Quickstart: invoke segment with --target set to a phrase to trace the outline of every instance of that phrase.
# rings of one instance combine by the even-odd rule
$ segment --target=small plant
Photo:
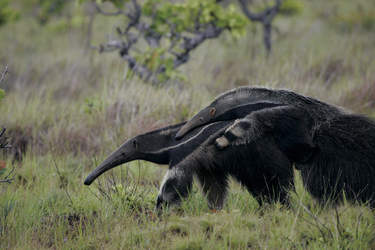
[[[4,230],[5,230],[6,226],[5,222],[7,217],[12,210],[15,204],[15,202],[12,197],[11,201],[7,200],[4,205],[0,204],[1,208],[0,219],[1,224],[0,225],[0,235],[2,235]],[[3,125],[1,132],[0,130],[0,149],[7,148],[11,148],[11,145],[9,145],[8,137],[3,138],[4,133],[5,134],[6,129]],[[1,160],[0,163],[0,176],[1,176],[7,171],[6,166],[6,162]],[[0,180],[0,184],[3,183],[11,183],[13,179],[8,179],[8,178],[13,171],[13,168],[12,171],[6,176],[5,176],[4,180]],[[1,89],[0,90],[0,104],[5,95],[5,91]],[[5,71],[2,76],[0,80],[0,84],[3,81],[5,76],[8,72],[8,68],[6,67]]]
[[[362,9],[358,9],[358,10],[350,12],[349,14],[345,15],[339,15],[335,17],[332,21],[334,25],[338,26],[341,31],[349,31],[349,32],[355,29],[359,29],[365,31],[369,31],[367,32],[374,30],[375,26],[375,11],[373,10],[369,10],[367,11]]]
[[[155,206],[156,194],[146,194],[145,192],[141,192],[136,186],[126,186],[126,187],[121,184],[117,184],[119,185],[112,185],[111,188],[114,193],[113,197],[118,201],[127,206],[128,208],[132,209],[136,209],[136,210],[145,206],[146,204],[151,206]]]
[[[20,13],[9,8],[8,6],[10,2],[9,0],[2,0],[0,3],[0,26],[4,25],[7,23],[18,20],[20,17]],[[1,100],[1,96],[0,98]]]
[[[9,137],[2,138],[6,130],[6,129],[4,126],[0,132],[0,148],[11,148],[11,145],[9,145],[9,140],[8,142]],[[4,174],[5,173],[7,169],[6,168],[6,162],[4,161],[0,161],[0,176]],[[7,179],[7,178],[9,175],[3,180],[0,180],[0,183],[6,182],[10,183],[12,179]]]
[[[0,204],[1,208],[0,213],[0,235],[2,235],[6,228],[6,220],[8,216],[13,209],[15,205],[15,202],[12,197],[12,199],[6,201],[4,205]]]
[[[280,13],[281,15],[290,16],[295,15],[301,13],[303,6],[302,2],[297,0],[286,0],[281,4],[280,9]]]
[[[9,137],[2,138],[6,130],[7,129],[3,126],[1,131],[0,132],[0,149],[5,148],[11,148],[11,145],[9,145],[9,140],[8,142]],[[6,171],[6,162],[4,161],[0,161],[0,176],[3,175]],[[0,180],[0,183],[5,183],[5,182],[9,183],[14,179],[8,179],[9,175],[11,174],[13,170],[5,177],[5,179],[4,180]],[[0,104],[5,95],[5,91],[1,89],[0,90]],[[2,76],[0,80],[0,84],[4,79],[5,75],[9,72],[8,69],[8,67],[6,67],[5,71]]]

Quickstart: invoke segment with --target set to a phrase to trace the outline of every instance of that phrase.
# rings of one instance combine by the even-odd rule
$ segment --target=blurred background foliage
[[[373,114],[374,100],[373,54],[374,34],[374,1],[361,1],[354,3],[347,1],[304,1],[286,0],[280,7],[280,12],[273,21],[272,42],[274,48],[270,58],[263,46],[262,23],[249,22],[241,28],[246,32],[235,38],[231,32],[222,33],[216,38],[202,42],[191,54],[187,63],[178,68],[179,77],[167,79],[164,87],[149,86],[132,74],[131,68],[116,49],[113,53],[99,53],[93,49],[112,41],[123,43],[118,37],[118,29],[124,30],[130,20],[125,16],[110,16],[97,14],[96,3],[89,1],[28,0],[2,1],[1,20],[6,20],[1,27],[1,41],[0,61],[3,68],[8,65],[11,71],[0,85],[7,93],[1,107],[2,122],[14,135],[15,146],[12,155],[20,155],[31,146],[36,154],[49,152],[49,145],[63,141],[57,149],[67,152],[86,150],[90,156],[109,142],[121,141],[131,136],[160,126],[185,120],[217,94],[240,85],[257,85],[288,88],[367,114]],[[162,61],[171,64],[168,43],[160,42],[160,47],[150,50],[143,40],[133,51],[139,60],[155,70]],[[125,6],[123,1],[102,1],[100,7],[109,13],[118,11],[118,6]],[[248,6],[255,14],[273,6],[274,1],[265,6],[264,1],[254,1]],[[220,1],[223,11],[232,3],[241,16],[240,7],[236,1]],[[162,3],[161,10],[171,12],[172,2]],[[5,17],[8,12],[17,13],[18,19]],[[152,9],[145,8],[145,12],[152,16]],[[108,134],[97,138],[101,133]],[[177,9],[183,5],[174,5]]]

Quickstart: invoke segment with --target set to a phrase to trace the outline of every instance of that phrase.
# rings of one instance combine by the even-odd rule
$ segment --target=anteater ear
[[[210,116],[212,116],[216,113],[216,109],[214,108],[212,108],[209,112]]]
[[[137,141],[135,138],[132,142],[133,147],[136,148],[137,148]]]

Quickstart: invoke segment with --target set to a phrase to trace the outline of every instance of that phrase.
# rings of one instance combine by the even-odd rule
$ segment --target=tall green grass
[[[0,106],[0,121],[13,136],[11,142],[15,148],[1,151],[1,159],[7,161],[8,169],[14,168],[14,182],[0,185],[0,248],[36,249],[43,248],[90,249],[94,248],[117,249],[139,248],[144,249],[224,249],[269,248],[273,249],[306,248],[329,248],[374,249],[374,212],[365,205],[345,203],[335,208],[317,204],[303,188],[298,172],[296,172],[296,193],[292,193],[292,208],[288,210],[279,205],[259,208],[254,198],[233,180],[225,210],[215,213],[209,210],[204,199],[195,187],[186,201],[178,208],[172,208],[158,217],[152,213],[156,195],[166,167],[140,161],[136,161],[108,171],[89,187],[83,185],[84,178],[111,152],[132,136],[187,119],[222,92],[241,85],[263,86],[291,89],[369,115],[374,114],[375,82],[374,33],[359,28],[344,31],[335,14],[348,15],[358,5],[348,1],[303,1],[304,14],[289,18],[277,18],[274,24],[273,42],[273,55],[266,59],[261,39],[261,27],[251,28],[247,37],[235,41],[227,35],[207,42],[193,53],[189,63],[180,69],[188,78],[187,82],[169,83],[165,86],[151,86],[135,78],[127,79],[127,64],[116,54],[99,54],[84,47],[86,39],[86,24],[78,22],[71,26],[64,25],[64,20],[53,21],[42,28],[31,18],[26,17],[17,22],[3,27],[0,31],[0,70],[7,64],[11,71],[1,85],[8,93]],[[122,22],[114,18],[106,18],[97,16],[92,44],[104,42],[105,34]],[[371,1],[359,1],[366,8],[375,7]],[[17,154],[23,158],[13,159]]]

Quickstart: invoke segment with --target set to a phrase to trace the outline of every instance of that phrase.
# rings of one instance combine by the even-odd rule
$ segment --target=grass
[[[272,57],[267,60],[262,46],[260,26],[255,27],[255,35],[250,29],[248,37],[233,41],[227,34],[216,40],[207,42],[192,54],[191,62],[180,69],[189,79],[183,83],[171,83],[163,87],[157,87],[142,83],[138,78],[127,79],[127,64],[115,54],[101,54],[85,49],[86,29],[85,19],[69,28],[60,20],[53,20],[49,25],[41,27],[30,17],[25,16],[18,22],[0,28],[0,70],[7,64],[11,71],[1,86],[7,93],[0,107],[0,121],[6,128],[14,149],[1,151],[1,159],[6,161],[9,169],[15,168],[13,184],[0,184],[0,248],[37,249],[43,248],[90,249],[94,248],[117,249],[139,248],[144,249],[177,249],[316,248],[329,248],[370,249],[375,248],[374,232],[375,228],[374,212],[365,205],[345,203],[336,207],[326,207],[316,204],[304,189],[296,171],[296,193],[292,195],[292,207],[289,211],[278,205],[260,208],[252,196],[233,181],[225,210],[215,213],[209,210],[204,199],[195,187],[189,198],[178,208],[171,209],[158,218],[153,213],[156,195],[166,167],[140,161],[130,163],[107,172],[89,187],[83,185],[84,178],[107,156],[124,141],[135,135],[188,119],[220,93],[240,85],[252,85],[287,88],[369,115],[374,115],[375,66],[373,45],[375,41],[374,32],[357,27],[344,30],[334,14],[350,15],[358,3],[337,0],[329,3],[322,1],[303,1],[305,11],[299,16],[276,19]],[[93,45],[104,41],[104,34],[110,31],[119,20],[97,16],[94,24]],[[373,1],[360,1],[364,9],[374,8]]]

